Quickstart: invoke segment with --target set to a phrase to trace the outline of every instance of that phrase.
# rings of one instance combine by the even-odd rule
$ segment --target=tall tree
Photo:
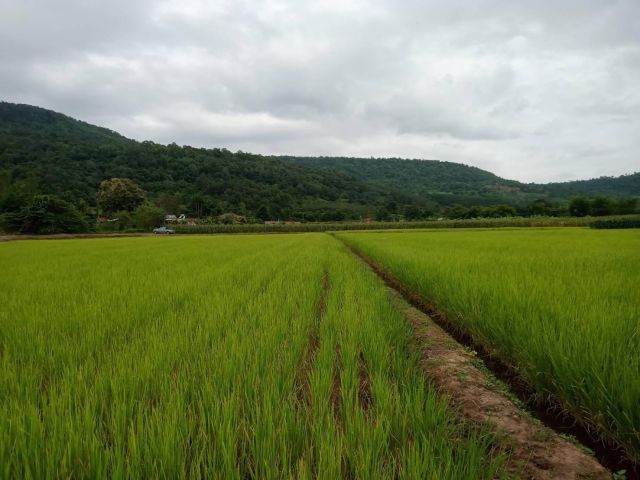
[[[145,202],[136,208],[134,212],[134,218],[136,225],[141,228],[148,229],[154,228],[162,225],[164,220],[164,210],[158,206],[150,202]]]
[[[4,221],[7,231],[34,234],[47,234],[67,232],[73,233],[86,231],[88,227],[86,221],[72,204],[53,195],[35,195],[29,205],[17,212],[6,215]]]
[[[118,211],[131,211],[140,205],[145,201],[146,197],[145,193],[139,185],[127,178],[113,178],[100,183],[96,199],[99,208],[106,213],[110,213]]]
[[[590,203],[588,199],[584,197],[577,197],[572,199],[569,205],[569,212],[571,216],[581,217],[589,215],[590,209]]]

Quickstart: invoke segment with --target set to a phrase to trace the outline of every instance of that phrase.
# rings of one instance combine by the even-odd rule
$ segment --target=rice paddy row
[[[559,402],[569,414],[594,428],[603,436],[623,445],[628,455],[638,461],[640,456],[640,232],[636,230],[616,231],[598,231],[579,229],[540,229],[534,230],[457,231],[386,233],[339,233],[338,237],[395,276],[409,289],[437,306],[454,326],[473,335],[475,340],[519,372],[541,397],[550,396]]]
[[[3,303],[0,313],[0,477],[5,478],[348,478],[493,478],[502,475],[503,456],[497,452],[491,433],[461,422],[447,402],[433,392],[408,345],[409,330],[401,314],[392,306],[377,278],[352,257],[337,240],[322,234],[299,235],[144,238],[12,242],[0,245],[0,293]]]

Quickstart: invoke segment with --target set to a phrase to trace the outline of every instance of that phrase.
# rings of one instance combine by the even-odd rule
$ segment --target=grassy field
[[[494,478],[503,460],[492,451],[491,435],[460,423],[449,406],[432,391],[408,346],[408,326],[390,303],[380,282],[334,239],[321,233],[300,235],[98,239],[7,242],[0,245],[0,298],[4,299],[0,314],[0,478],[23,478],[283,478]],[[588,325],[607,342],[626,335],[626,348],[638,344],[617,312],[607,312],[619,331],[589,319]],[[429,236],[410,236],[415,245],[424,245]],[[384,246],[386,237],[365,237]],[[628,257],[619,268],[632,273]],[[587,262],[608,266],[612,258]],[[628,400],[637,399],[637,391],[627,389]],[[637,350],[624,358],[637,363]],[[616,360],[622,345],[606,359]],[[619,383],[629,382],[623,368]],[[599,358],[597,352],[581,352]]]
[[[516,369],[542,395],[552,395],[573,415],[597,427],[600,432],[621,442],[631,456],[640,459],[640,230],[600,231],[581,229],[539,229],[535,230],[447,231],[392,233],[339,233],[338,237],[372,259],[403,282],[408,288],[436,304],[456,326],[472,334],[480,343]]]

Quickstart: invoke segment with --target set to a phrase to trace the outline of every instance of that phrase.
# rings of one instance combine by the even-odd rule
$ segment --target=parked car
[[[153,229],[153,233],[156,234],[174,234],[175,232],[175,230],[167,228],[163,226],[161,227],[160,227]]]

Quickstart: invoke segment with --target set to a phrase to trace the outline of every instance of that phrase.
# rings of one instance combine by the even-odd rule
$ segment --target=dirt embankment
[[[424,371],[442,393],[449,397],[467,419],[477,423],[486,423],[495,426],[499,436],[503,436],[503,443],[509,455],[508,470],[519,478],[542,479],[601,479],[612,477],[598,461],[569,441],[533,419],[528,413],[524,412],[504,393],[496,388],[493,378],[475,365],[473,356],[423,313],[398,298],[414,332],[413,347],[419,352]]]
[[[500,444],[508,454],[507,471],[516,478],[536,479],[607,479],[613,476],[595,458],[567,439],[546,426],[516,405],[512,398],[486,370],[477,366],[478,360],[426,314],[405,301],[403,286],[368,258],[354,251],[370,268],[386,282],[390,296],[404,314],[413,331],[412,346],[419,355],[423,370],[442,394],[449,398],[467,420],[492,426],[500,439]]]
[[[307,347],[299,364],[295,377],[294,386],[297,400],[299,405],[311,407],[311,390],[310,377],[315,360],[316,354],[320,346],[319,329],[320,323],[326,311],[326,303],[330,288],[330,282],[328,273],[326,271],[322,278],[320,294],[315,313],[314,323],[308,337]]]

